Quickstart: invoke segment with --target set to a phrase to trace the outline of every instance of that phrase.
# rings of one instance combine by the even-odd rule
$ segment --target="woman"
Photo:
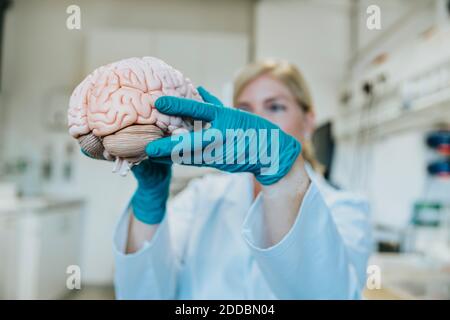
[[[123,299],[358,299],[365,282],[366,266],[371,250],[370,228],[367,202],[347,193],[338,191],[329,186],[318,172],[320,168],[313,155],[309,140],[314,128],[314,108],[308,89],[300,73],[292,64],[282,61],[264,61],[245,67],[235,81],[234,105],[237,109],[223,107],[219,101],[200,87],[199,91],[208,105],[180,98],[164,97],[157,100],[156,105],[160,112],[207,121],[216,132],[225,136],[224,141],[214,142],[226,154],[214,160],[223,160],[230,155],[235,161],[218,161],[182,162],[188,165],[215,167],[225,172],[206,176],[191,182],[188,187],[166,205],[175,141],[166,137],[149,144],[146,150],[149,159],[132,170],[139,184],[128,208],[120,220],[115,234],[116,270],[115,282],[117,298]],[[229,129],[269,133],[265,143],[252,144],[259,136],[238,137],[234,143],[237,151],[227,152],[225,139],[229,143]],[[276,165],[272,173],[262,160],[269,152]],[[207,151],[204,144],[189,143],[193,153]]]

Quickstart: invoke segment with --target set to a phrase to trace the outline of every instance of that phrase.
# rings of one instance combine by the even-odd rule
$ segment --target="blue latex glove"
[[[277,182],[287,174],[301,151],[301,145],[296,139],[282,131],[278,126],[258,116],[241,110],[224,107],[217,98],[211,95],[203,88],[198,89],[205,103],[188,99],[165,96],[157,99],[155,106],[161,113],[182,117],[186,117],[211,123],[209,128],[173,137],[168,137],[156,140],[148,144],[146,151],[151,160],[163,163],[172,163],[176,159],[171,157],[173,151],[183,157],[175,162],[187,165],[212,167],[223,171],[232,172],[252,172],[258,181],[266,186]],[[256,134],[246,137],[242,134],[236,138],[228,129],[241,129],[248,133],[253,130]],[[214,136],[221,135],[224,139],[201,139],[209,134]],[[266,138],[265,143],[258,138],[260,133]],[[213,147],[217,152],[211,153]],[[184,146],[180,152],[180,144]],[[271,156],[271,162],[267,161]],[[208,154],[213,156],[204,156]]]
[[[149,160],[145,160],[138,165],[131,168],[132,171],[137,181],[138,186],[132,198],[131,203],[135,217],[140,221],[147,224],[157,224],[161,222],[164,216],[166,209],[166,204],[169,194],[169,189],[171,177],[171,164],[154,163]]]
[[[131,168],[131,169],[137,181],[138,186],[132,198],[131,203],[135,217],[140,221],[147,224],[157,224],[161,222],[164,216],[166,208],[166,204],[169,194],[169,189],[171,177],[171,164],[158,163],[154,163],[147,159],[143,161],[138,165]],[[86,156],[95,159],[84,150],[81,148],[81,152]]]

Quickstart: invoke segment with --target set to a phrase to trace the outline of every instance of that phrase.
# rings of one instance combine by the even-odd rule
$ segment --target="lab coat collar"
[[[305,162],[305,169],[307,173],[311,180],[312,181],[317,184],[318,176],[315,172],[311,165],[310,166],[309,162]]]

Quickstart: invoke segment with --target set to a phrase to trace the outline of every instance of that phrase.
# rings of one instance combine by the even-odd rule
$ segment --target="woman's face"
[[[249,83],[238,97],[236,107],[243,110],[254,113],[270,121],[279,126],[282,130],[303,142],[306,136],[311,136],[314,126],[314,114],[311,112],[304,112],[298,104],[288,88],[283,83],[268,75],[262,75]]]

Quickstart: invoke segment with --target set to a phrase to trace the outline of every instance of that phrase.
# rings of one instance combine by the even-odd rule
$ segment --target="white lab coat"
[[[115,277],[116,295],[118,299],[352,299],[359,298],[366,279],[366,266],[372,247],[368,205],[365,200],[334,189],[307,167],[312,182],[303,200],[297,219],[288,234],[275,246],[268,248],[262,247],[263,226],[262,217],[262,193],[253,201],[252,176],[248,174],[214,174],[192,181],[185,190],[168,203],[167,214],[151,241],[146,243],[138,252],[124,255],[130,210],[125,211],[118,223],[114,237],[114,247],[116,264]]]

